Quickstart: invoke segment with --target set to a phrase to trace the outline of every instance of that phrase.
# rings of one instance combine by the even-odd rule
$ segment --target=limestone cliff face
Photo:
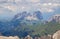
[[[58,31],[57,32],[53,34],[53,39],[60,39],[60,30]]]

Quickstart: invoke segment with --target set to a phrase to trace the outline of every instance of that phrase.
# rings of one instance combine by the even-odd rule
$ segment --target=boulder
[[[60,39],[60,30],[57,31],[57,32],[53,34],[53,39]]]
[[[29,35],[28,35],[23,39],[34,39]]]

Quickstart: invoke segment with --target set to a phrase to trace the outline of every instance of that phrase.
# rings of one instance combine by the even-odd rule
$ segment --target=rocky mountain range
[[[26,27],[27,25],[34,25],[40,22],[40,24],[43,18],[41,12],[40,11],[36,11],[32,13],[29,13],[25,11],[24,12],[21,12],[15,15],[14,18],[11,21],[6,21],[6,22],[0,22],[0,31],[4,35],[8,36],[8,35],[13,35],[14,34],[15,35],[15,33],[17,34],[19,34],[20,31],[20,35],[21,33],[28,33],[25,30],[23,31],[23,29],[22,29],[24,27],[24,29],[27,29]],[[30,32],[32,30],[28,29],[28,32]],[[17,31],[17,30],[19,30]],[[16,32],[14,33],[14,32]],[[24,26],[25,26],[25,27]],[[23,31],[23,32],[22,31]],[[11,34],[12,33],[12,34]]]

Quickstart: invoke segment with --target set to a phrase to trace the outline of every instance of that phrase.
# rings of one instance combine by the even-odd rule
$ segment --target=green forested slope
[[[44,24],[40,24],[38,23],[37,25],[33,26],[34,25],[29,25],[29,27],[28,28],[32,30],[34,31],[29,35],[41,35],[39,36],[43,35],[52,34],[56,32],[58,30],[60,30],[60,24],[55,22],[51,22]]]

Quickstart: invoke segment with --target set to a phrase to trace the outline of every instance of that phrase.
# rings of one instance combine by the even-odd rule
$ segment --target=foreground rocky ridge
[[[48,35],[40,36],[32,37],[29,35],[27,35],[27,36],[23,38],[19,38],[18,36],[10,36],[8,37],[4,36],[0,36],[0,39],[60,39],[60,30],[58,31],[52,35]]]

